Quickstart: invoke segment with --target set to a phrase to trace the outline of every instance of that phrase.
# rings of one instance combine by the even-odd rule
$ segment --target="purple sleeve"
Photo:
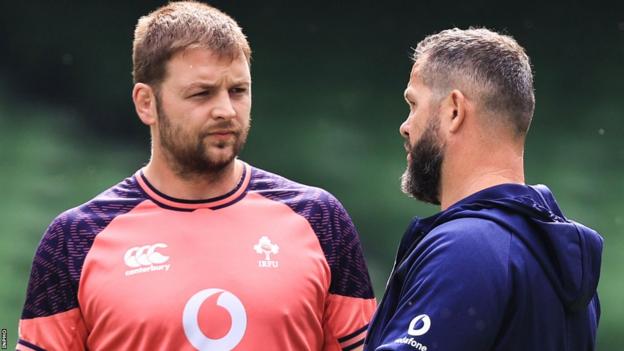
[[[67,211],[57,217],[48,227],[41,240],[34,256],[25,302],[21,319],[28,319],[49,316],[78,307],[77,294],[83,263],[96,235],[100,232],[116,217],[129,211],[144,199],[142,194],[136,190],[136,183],[131,177],[91,201],[79,207]]]
[[[330,287],[330,293],[353,297],[368,298],[374,298],[372,287],[358,234],[350,217],[339,201],[329,193],[323,193],[315,206],[311,206],[310,211],[301,213],[310,223],[316,232],[332,272],[332,279]]]
[[[70,265],[75,267],[75,262],[70,262],[67,245],[65,241],[66,238],[64,234],[67,229],[69,221],[66,217],[58,216],[47,229],[36,251],[33,261],[24,308],[22,314],[22,319],[27,319],[52,315],[69,310],[78,306],[77,301],[77,288],[78,280],[70,273]]]

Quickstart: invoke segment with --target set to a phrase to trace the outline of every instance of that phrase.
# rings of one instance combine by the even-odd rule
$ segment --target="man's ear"
[[[466,108],[467,100],[464,94],[460,90],[454,89],[450,93],[445,101],[445,107],[443,112],[445,115],[444,117],[448,119],[448,129],[449,133],[457,133],[461,128],[464,123],[466,116]]]
[[[135,107],[136,112],[140,119],[143,123],[150,126],[156,123],[157,119],[156,98],[154,90],[149,85],[142,83],[135,83],[132,93],[132,97]]]

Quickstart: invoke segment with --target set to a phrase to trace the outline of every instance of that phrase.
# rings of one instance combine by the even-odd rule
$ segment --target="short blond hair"
[[[184,49],[198,47],[210,50],[220,56],[234,59],[243,54],[249,64],[251,59],[251,50],[246,37],[235,20],[221,11],[208,5],[192,1],[182,1],[170,3],[140,18],[135,29],[133,45],[133,80],[135,84],[140,82],[151,85],[157,88],[166,76],[166,66],[171,57]]]

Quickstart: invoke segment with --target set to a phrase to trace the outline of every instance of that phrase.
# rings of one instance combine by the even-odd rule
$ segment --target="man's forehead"
[[[410,73],[410,77],[417,75],[418,72],[421,65],[419,65],[419,62],[415,62],[412,66]]]
[[[213,66],[219,66],[226,67],[239,62],[246,62],[248,67],[248,61],[242,52],[237,55],[232,55],[228,52],[222,53],[217,52],[211,49],[200,46],[191,46],[175,52],[168,61],[167,64],[177,61],[187,62],[190,61],[196,61],[204,64],[208,63]]]
[[[415,63],[412,68],[410,73],[410,77],[404,93],[406,97],[409,93],[411,96],[411,92],[415,87],[416,85],[421,84],[422,84],[422,81],[420,77],[420,66],[419,66]]]
[[[226,55],[220,55],[210,50],[202,48],[191,48],[180,51],[173,56],[167,63],[167,71],[177,70],[175,75],[179,78],[201,78],[209,80],[217,80],[228,77],[231,80],[250,80],[250,76],[249,67],[247,61],[243,55],[233,58]]]
[[[412,66],[410,73],[410,82],[420,81],[420,74],[423,66],[423,62],[422,59],[418,59]]]

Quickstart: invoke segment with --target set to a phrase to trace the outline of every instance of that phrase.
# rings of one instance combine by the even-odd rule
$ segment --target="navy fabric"
[[[362,298],[374,298],[372,286],[363,254],[358,234],[350,217],[340,202],[333,196],[325,190],[300,184],[266,171],[256,168],[252,168],[252,176],[248,191],[257,193],[271,200],[283,203],[307,220],[317,236],[331,271],[331,280],[329,292],[337,295]]]
[[[600,310],[596,289],[599,278],[603,240],[595,231],[565,218],[550,191],[544,186],[527,186],[515,184],[503,184],[475,193],[432,217],[412,220],[400,244],[394,269],[387,286],[386,292],[371,323],[365,346],[366,351],[381,350],[462,350],[481,351],[550,350],[555,351],[594,350]]]

